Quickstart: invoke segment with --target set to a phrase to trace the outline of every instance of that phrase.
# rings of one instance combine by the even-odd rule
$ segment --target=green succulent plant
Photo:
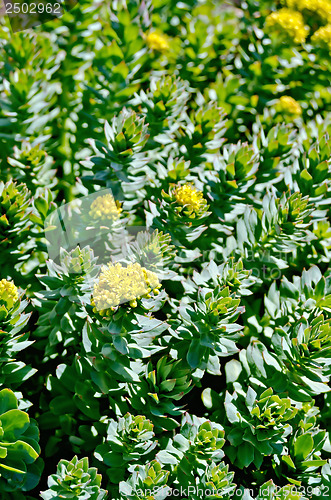
[[[54,498],[80,499],[101,500],[107,498],[107,491],[101,488],[101,476],[94,467],[89,467],[88,457],[80,459],[76,456],[70,461],[61,459],[57,466],[57,473],[48,477],[48,489],[40,494],[41,498],[48,500]]]
[[[323,389],[323,385],[329,381],[330,374],[329,363],[324,360],[329,358],[330,340],[330,320],[326,321],[323,315],[321,314],[310,322],[302,320],[300,324],[296,325],[292,328],[286,325],[282,328],[276,328],[272,338],[272,342],[276,354],[286,367],[287,376],[295,382],[305,386],[305,391],[309,394],[315,394],[320,392],[324,392],[327,388]]]
[[[276,475],[281,478],[285,478],[293,484],[299,486],[302,484],[309,484],[309,480],[315,479],[315,484],[319,482],[320,477],[319,472],[321,467],[326,465],[327,461],[321,458],[321,451],[324,445],[326,437],[326,430],[320,429],[316,419],[319,413],[318,408],[313,406],[314,402],[303,404],[302,408],[298,413],[296,417],[297,423],[288,439],[287,452],[280,457],[274,457]]]
[[[210,496],[216,500],[218,498],[225,498],[230,497],[234,494],[236,486],[233,482],[234,473],[229,471],[229,466],[224,464],[224,461],[216,465],[213,461],[207,468],[205,473],[201,479],[201,484],[204,490],[209,492],[213,492]],[[198,498],[197,494],[195,498]]]
[[[231,461],[241,468],[247,467],[253,462],[258,469],[261,465],[263,460],[263,456],[268,456],[274,454],[281,454],[285,444],[286,438],[292,431],[291,421],[295,416],[297,412],[296,408],[292,406],[289,398],[281,398],[277,395],[273,394],[273,390],[270,388],[258,395],[250,386],[246,394],[238,393],[231,394],[227,393],[225,399],[225,409],[228,422],[224,425],[230,445],[227,449],[227,455],[230,457]]]
[[[184,159],[190,161],[192,172],[197,171],[200,165],[204,165],[212,153],[217,153],[225,140],[223,136],[226,131],[226,123],[224,111],[213,102],[207,103],[208,102],[199,103],[199,107],[190,113],[187,122],[181,126],[181,129],[177,132],[180,148],[184,155]],[[182,132],[185,128],[185,133]]]
[[[174,266],[174,261],[177,251],[174,245],[171,244],[171,238],[169,234],[155,230],[153,233],[143,232],[138,233],[135,241],[129,245],[127,259],[130,261],[137,262],[142,266],[151,271],[154,272],[163,277],[168,278],[171,273],[170,268]]]
[[[137,96],[130,102],[138,112],[143,112],[146,116],[146,121],[153,130],[153,138],[149,139],[148,144],[149,148],[153,148],[153,146],[161,144],[170,143],[175,131],[179,128],[181,122],[185,121],[185,115],[186,103],[189,99],[190,95],[187,83],[181,79],[168,75],[164,77],[151,79],[149,91],[141,90]]]
[[[252,265],[252,260],[255,265],[254,269],[260,269],[263,265],[269,267],[276,263],[276,270],[286,268],[288,264],[284,259],[277,258],[277,252],[284,256],[292,252],[311,237],[310,227],[312,223],[311,218],[312,209],[309,205],[309,197],[303,197],[301,193],[284,193],[280,199],[266,194],[263,198],[260,208],[247,210],[244,216],[238,220],[236,228],[236,239],[239,251],[243,259],[244,265],[248,270]],[[273,278],[272,273],[266,273],[259,272],[259,277],[266,276],[269,281]],[[270,254],[265,253],[269,249]]]
[[[192,276],[187,279],[183,284],[186,293],[195,301],[197,290],[202,287],[211,289],[211,291],[218,287],[228,287],[230,292],[239,297],[252,295],[251,287],[255,284],[256,280],[251,276],[251,272],[244,268],[242,260],[235,261],[233,257],[230,260],[220,265],[216,265],[216,260],[211,260],[205,265],[200,273],[194,270]],[[217,257],[217,246],[215,249],[215,257]]]
[[[217,222],[219,217],[223,219],[226,213],[236,212],[239,205],[247,200],[248,196],[255,184],[256,176],[259,166],[259,156],[252,146],[247,143],[242,144],[240,143],[236,145],[224,145],[222,155],[215,166],[214,172],[210,172],[210,177],[208,181],[210,188],[209,195],[215,203],[215,213]],[[215,174],[211,177],[212,173]]]
[[[107,429],[107,435],[103,443],[96,448],[95,453],[95,457],[107,466],[107,474],[113,484],[124,478],[127,467],[132,464],[141,461],[155,449],[157,442],[154,438],[153,426],[152,422],[141,415],[134,416],[128,413],[122,417],[117,420],[119,421],[111,420]]]
[[[21,358],[20,351],[27,348],[34,343],[28,340],[29,336],[26,327],[31,314],[23,313],[29,303],[25,300],[22,300],[22,295],[13,283],[4,279],[0,281],[0,355],[1,359],[0,366],[0,386],[15,389],[34,374],[37,370],[29,366],[27,366]]]
[[[173,417],[182,413],[182,408],[175,402],[180,400],[183,396],[191,390],[191,382],[189,369],[180,367],[182,361],[174,361],[163,355],[157,362],[155,368],[151,362],[145,367],[145,373],[141,376],[139,384],[130,384],[129,391],[130,399],[130,403],[135,410],[141,412],[146,409],[146,404],[149,411],[145,414],[152,417],[155,427],[155,431],[168,430],[174,429],[179,425]]]
[[[231,355],[238,351],[235,341],[240,337],[241,326],[235,322],[244,310],[235,294],[230,294],[229,287],[218,286],[213,289],[202,287],[190,294],[190,302],[186,299],[180,302],[178,310],[180,323],[175,322],[173,336],[178,341],[174,345],[181,357],[185,358],[192,369],[198,369],[202,375],[205,370],[215,374],[219,373],[219,357]]]
[[[23,142],[21,148],[15,147],[13,157],[7,159],[8,163],[8,173],[7,177],[15,178],[18,181],[24,183],[33,194],[39,187],[44,186],[52,187],[56,184],[55,169],[52,169],[52,157],[49,157],[45,151],[38,145],[33,146],[28,142]]]
[[[169,490],[167,487],[167,480],[169,475],[168,471],[164,470],[157,460],[153,460],[153,461],[144,466],[136,466],[130,477],[127,481],[120,483],[120,500],[163,500],[168,496]]]
[[[229,471],[229,467],[222,461],[224,457],[223,446],[225,442],[224,433],[222,426],[206,419],[186,414],[182,417],[181,427],[173,439],[169,439],[165,449],[158,452],[156,458],[166,467],[170,469],[168,484],[173,490],[188,491],[191,498],[198,499],[203,493],[207,496],[212,495],[212,498],[229,498],[234,492],[236,486],[233,482],[234,473]]]
[[[89,303],[91,293],[90,282],[97,273],[99,268],[96,264],[96,259],[92,250],[88,246],[82,249],[78,247],[69,252],[62,249],[60,253],[60,265],[52,261],[47,262],[48,275],[39,277],[40,282],[48,289],[35,294],[34,303],[41,312],[34,334],[39,340],[37,345],[43,348],[46,358],[58,354],[58,346],[62,343],[64,356],[71,348],[76,354],[77,345],[81,337],[76,335],[82,330],[87,313],[84,310],[84,304]]]
[[[56,463],[59,468],[41,497],[124,500],[176,498],[175,488],[187,488],[187,498],[302,499],[319,500],[330,497],[331,352],[330,347],[331,296],[330,155],[330,0],[241,1],[187,0],[70,0],[61,5],[60,15],[33,13],[17,15],[17,4],[8,5],[0,24],[0,385],[0,427],[4,430],[0,450],[0,500],[35,500]],[[132,262],[156,273],[153,286],[131,286],[128,267]],[[104,266],[119,259],[121,265],[99,286]],[[270,29],[270,19],[287,19],[275,36]],[[290,28],[301,31],[301,39],[288,36]],[[41,432],[41,452],[35,419]],[[97,464],[103,480],[90,465]],[[47,463],[41,479],[42,460]]]
[[[0,182],[0,207],[1,212],[0,219],[0,243],[2,251],[1,254],[2,256],[0,261],[3,275],[10,276],[13,271],[11,268],[24,258],[24,254],[27,254],[27,248],[26,244],[29,237],[31,224],[29,218],[32,208],[32,202],[29,191],[24,184],[17,185],[11,180],[6,183]],[[10,252],[10,261],[9,263],[6,255]]]
[[[85,182],[93,183],[97,185],[101,185],[112,189],[114,196],[124,195],[119,185],[118,180],[127,184],[132,193],[132,198],[134,193],[143,186],[145,178],[143,168],[148,160],[144,151],[144,147],[148,138],[147,127],[144,122],[144,118],[139,117],[134,111],[124,109],[119,115],[113,118],[111,123],[105,123],[105,133],[107,146],[96,140],[93,145],[96,156],[92,157],[88,165],[93,175],[86,175]],[[130,165],[130,174],[128,169]]]
[[[0,483],[1,491],[5,492],[28,491],[32,489],[38,484],[42,468],[42,462],[38,458],[40,453],[39,440],[39,431],[36,422],[32,419],[30,419],[27,413],[18,409],[18,402],[14,393],[8,389],[2,389],[0,392],[0,417],[1,439],[0,448],[1,452],[0,467],[1,471],[0,476]]]
[[[316,205],[322,209],[325,202],[329,197],[330,189],[329,185],[330,153],[330,146],[327,139],[327,135],[323,134],[316,143],[307,148],[307,145],[304,145],[304,154],[298,158],[299,168],[293,176],[293,183],[297,186],[299,191],[305,195],[309,195]]]
[[[275,321],[277,317],[278,326],[289,324],[296,325],[303,317],[309,320],[313,320],[322,313],[328,315],[331,303],[330,290],[330,278],[323,276],[320,270],[317,266],[313,266],[309,269],[303,271],[301,275],[293,277],[291,282],[285,277],[279,285],[279,289],[277,289],[276,283],[273,283],[265,297],[265,305],[266,311],[270,318],[267,328],[276,326]]]

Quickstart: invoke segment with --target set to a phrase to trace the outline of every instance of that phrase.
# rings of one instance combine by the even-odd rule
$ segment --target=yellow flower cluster
[[[176,198],[177,203],[181,205],[186,206],[192,211],[198,213],[205,205],[205,201],[203,197],[203,192],[199,191],[194,187],[186,183],[185,185],[177,187],[174,192],[175,200]]]
[[[313,44],[321,47],[326,48],[331,52],[331,24],[322,27],[317,30],[313,35],[311,39],[311,40]]]
[[[266,25],[267,29],[274,31],[283,35],[285,35],[296,43],[301,43],[305,42],[309,29],[304,25],[304,21],[301,13],[285,8],[284,8],[272,13],[267,16],[266,21]]]
[[[108,266],[103,266],[98,282],[94,286],[92,303],[95,307],[94,312],[98,311],[103,315],[110,313],[109,309],[113,308],[125,302],[129,302],[132,307],[137,307],[137,299],[144,297],[149,299],[152,290],[157,296],[158,290],[161,286],[158,279],[157,275],[143,267],[138,263],[129,264],[127,267],[123,267],[121,263],[109,263]]]
[[[120,216],[122,209],[117,205],[115,200],[109,192],[108,194],[101,196],[97,197],[92,203],[90,209],[89,215],[93,217],[94,219],[109,220],[113,221],[117,220]]]
[[[11,308],[18,299],[18,290],[16,286],[12,282],[5,280],[7,279],[2,279],[0,282],[0,300],[5,302],[8,308]]]
[[[280,113],[290,115],[292,115],[292,117],[297,117],[301,115],[302,114],[302,110],[299,104],[296,100],[289,96],[282,96],[276,105],[276,110]]]
[[[169,44],[168,40],[163,34],[155,32],[151,32],[145,36],[145,39],[147,44],[150,49],[160,52],[165,52],[170,49],[169,48]]]
[[[300,12],[306,11],[310,14],[317,15],[322,21],[326,23],[331,22],[331,0],[286,0],[286,4],[288,8],[296,10]]]

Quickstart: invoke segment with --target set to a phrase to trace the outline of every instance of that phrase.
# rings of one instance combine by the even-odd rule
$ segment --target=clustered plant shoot
[[[331,245],[331,0],[182,0],[82,0],[60,17],[33,28],[13,32],[7,16],[0,18],[0,500],[68,499],[89,500],[150,500],[177,499],[311,500],[331,499],[331,272],[330,267]]]

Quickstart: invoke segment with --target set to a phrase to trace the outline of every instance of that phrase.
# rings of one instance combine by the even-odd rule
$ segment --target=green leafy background
[[[330,45],[316,45],[313,34],[328,22],[315,14],[317,2],[295,2],[310,30],[305,42],[300,45],[267,27],[266,17],[284,7],[280,2],[246,0],[234,4],[208,0],[121,0],[111,1],[83,0],[62,17],[33,29],[12,33],[7,17],[0,19],[0,279],[14,282],[19,292],[13,304],[0,288],[0,499],[65,498],[127,500],[175,498],[170,489],[191,487],[189,498],[201,498],[194,488],[218,491],[208,498],[281,499],[331,498],[330,391],[331,359],[330,96]],[[66,253],[61,265],[48,257],[44,226],[47,217],[58,207],[106,188],[122,206],[121,220],[132,226],[146,226],[153,232],[166,270],[159,296],[138,300],[137,308],[124,303],[105,318],[84,300],[83,276],[98,272],[98,260],[89,246]],[[177,205],[174,189],[184,185],[194,186],[204,196],[200,211]],[[294,98],[301,111],[296,115],[280,105],[282,95]],[[150,46],[148,35],[154,32],[164,41],[165,49]],[[331,2],[322,0],[323,8],[331,15]]]

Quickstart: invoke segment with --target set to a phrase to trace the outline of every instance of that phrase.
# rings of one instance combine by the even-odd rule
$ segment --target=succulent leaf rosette
[[[167,135],[169,128],[173,131],[179,128],[184,119],[184,112],[186,107],[186,103],[190,96],[187,83],[181,79],[173,75],[165,75],[164,77],[156,78],[152,77],[150,81],[150,85],[148,90],[141,89],[139,93],[131,100],[131,103],[137,111],[146,113],[146,121],[152,126],[155,131],[154,137],[148,137],[148,146],[153,149],[158,147],[162,142],[162,135]],[[183,162],[178,162],[178,169],[171,167],[172,161],[171,155],[166,163],[163,157],[160,161],[169,165],[170,178],[179,170],[185,168]],[[163,177],[160,167],[155,168],[154,176]]]
[[[144,456],[150,454],[157,444],[154,438],[153,426],[152,422],[141,415],[134,416],[128,413],[123,417],[119,418],[118,423],[112,419],[108,426],[105,442],[97,447],[95,453],[96,458],[104,463],[107,467],[107,474],[113,483],[118,483],[120,479],[123,479],[128,465],[134,463],[144,460]]]
[[[23,182],[32,193],[35,193],[39,186],[43,186],[54,187],[57,183],[57,179],[55,175],[56,170],[52,168],[53,164],[53,158],[44,151],[40,145],[31,145],[29,141],[24,141],[20,147],[14,145],[12,157],[7,160],[9,165],[8,170],[8,178],[14,177],[18,181]]]
[[[322,314],[310,322],[304,321],[292,327],[286,325],[282,328],[276,329],[272,337],[272,341],[276,354],[281,356],[280,358],[283,362],[286,368],[288,376],[296,383],[300,383],[306,386],[306,392],[313,394],[322,388],[321,384],[325,384],[329,381],[331,372],[330,368],[329,355],[331,347],[331,340],[330,336],[331,320],[326,321]]]
[[[144,119],[132,110],[123,109],[118,116],[114,116],[110,123],[106,121],[105,128],[105,133],[107,144],[103,144],[99,141],[91,141],[95,154],[90,160],[82,162],[92,170],[92,174],[84,177],[82,182],[89,183],[94,180],[105,187],[112,189],[114,197],[123,196],[123,187],[130,191],[133,204],[137,203],[136,196],[137,190],[143,188],[146,177],[144,170],[144,166],[148,161],[148,157],[144,151],[144,147],[148,139],[147,126]],[[124,183],[121,188],[119,180]],[[117,165],[113,169],[111,165]]]
[[[230,293],[229,287],[218,286],[213,290],[206,287],[200,288],[191,294],[191,300],[180,301],[179,309],[180,321],[174,322],[175,327],[173,336],[175,340],[174,346],[184,358],[183,349],[186,353],[185,358],[191,368],[201,370],[201,375],[205,369],[211,373],[219,373],[219,357],[227,356],[239,351],[235,341],[239,338],[242,327],[236,321],[245,309],[240,304],[240,298]],[[190,347],[187,352],[188,342]]]
[[[170,490],[167,486],[167,482],[169,475],[169,471],[165,470],[157,460],[154,460],[144,466],[140,465],[136,466],[129,479],[125,482],[121,482],[119,486],[120,496],[120,500],[164,500],[168,495],[169,497]]]
[[[253,462],[257,468],[261,466],[264,457],[274,453],[279,454],[282,452],[287,436],[291,433],[292,429],[290,422],[295,416],[298,410],[292,406],[289,398],[281,398],[274,393],[270,387],[259,396],[250,386],[245,395],[237,392],[231,394],[227,393],[225,399],[225,407],[228,423],[225,428],[227,432],[227,438],[230,444],[227,450],[227,453],[233,463],[237,464],[240,468],[246,467]]]
[[[309,482],[313,479],[315,480],[312,484],[319,482],[321,468],[327,464],[327,460],[323,459],[321,455],[321,451],[324,447],[327,436],[325,429],[319,427],[317,419],[318,410],[313,401],[308,403],[304,403],[298,412],[293,423],[293,431],[289,437],[285,452],[280,456],[274,456],[273,459],[277,476],[283,480],[284,479],[296,485]]]
[[[234,494],[236,490],[236,486],[233,482],[234,473],[229,470],[229,465],[225,465],[225,463],[221,462],[216,465],[213,461],[208,467],[205,474],[201,477],[201,487],[199,482],[197,486],[209,492],[216,492],[210,496],[215,499],[220,499],[230,497]],[[198,494],[196,497],[198,498]]]
[[[148,408],[148,413],[151,417],[155,426],[155,432],[161,429],[170,430],[178,427],[178,422],[172,417],[183,414],[181,406],[175,402],[182,400],[180,399],[191,390],[190,370],[186,367],[182,365],[181,361],[175,361],[165,355],[158,360],[155,368],[150,361],[145,368],[144,376],[140,378],[140,383],[131,385],[129,389],[130,400],[134,409],[140,412],[146,412]]]
[[[25,380],[33,375],[36,370],[26,365],[21,359],[20,351],[29,347],[33,342],[28,340],[29,334],[25,330],[28,321],[31,314],[23,313],[28,304],[26,300],[21,300],[22,294],[13,282],[3,278],[0,282],[0,386],[16,389]]]
[[[39,280],[47,288],[35,294],[34,302],[36,307],[40,312],[37,328],[35,332],[37,339],[37,345],[43,349],[45,360],[50,356],[62,356],[58,345],[62,345],[62,351],[67,360],[68,354],[68,348],[72,356],[76,353],[82,337],[82,330],[87,314],[83,306],[90,302],[90,291],[89,280],[93,280],[100,270],[92,249],[88,246],[82,248],[78,246],[70,251],[60,249],[60,266],[53,261],[47,262],[47,275],[40,276]]]
[[[224,453],[222,449],[225,442],[224,435],[224,430],[221,425],[203,418],[192,416],[186,413],[182,419],[180,430],[168,444],[165,450],[159,451],[156,457],[164,466],[170,467],[172,473],[170,477],[176,480],[173,487],[192,488],[190,493],[194,499],[198,499],[201,494],[201,490],[207,492],[208,489],[215,490],[214,494],[219,494],[214,498],[221,498],[234,492],[236,486],[233,482],[234,475],[225,464],[222,459],[224,458]]]
[[[30,193],[24,184],[17,184],[11,180],[6,183],[0,182],[0,243],[1,251],[0,262],[3,274],[7,268],[9,276],[14,270],[9,271],[10,265],[13,267],[18,263],[20,257],[26,253],[26,248],[22,248],[20,252],[10,252],[10,250],[19,249],[22,243],[27,241],[31,235],[30,230],[31,224],[29,218],[33,208]],[[9,257],[5,257],[8,251]]]
[[[60,498],[67,499],[90,500],[102,500],[107,498],[107,492],[101,488],[101,475],[97,473],[97,469],[89,466],[88,457],[80,459],[76,456],[70,461],[61,459],[57,466],[57,472],[49,477],[48,482],[48,490],[41,492],[41,497],[45,500],[56,499]]]
[[[8,389],[1,389],[0,394],[0,484],[1,491],[8,492],[14,492],[18,490],[27,491],[33,489],[38,483],[41,471],[40,464],[36,462],[40,454],[39,439],[39,431],[36,422],[30,418],[26,412],[18,409],[18,402],[16,397],[12,391]]]

